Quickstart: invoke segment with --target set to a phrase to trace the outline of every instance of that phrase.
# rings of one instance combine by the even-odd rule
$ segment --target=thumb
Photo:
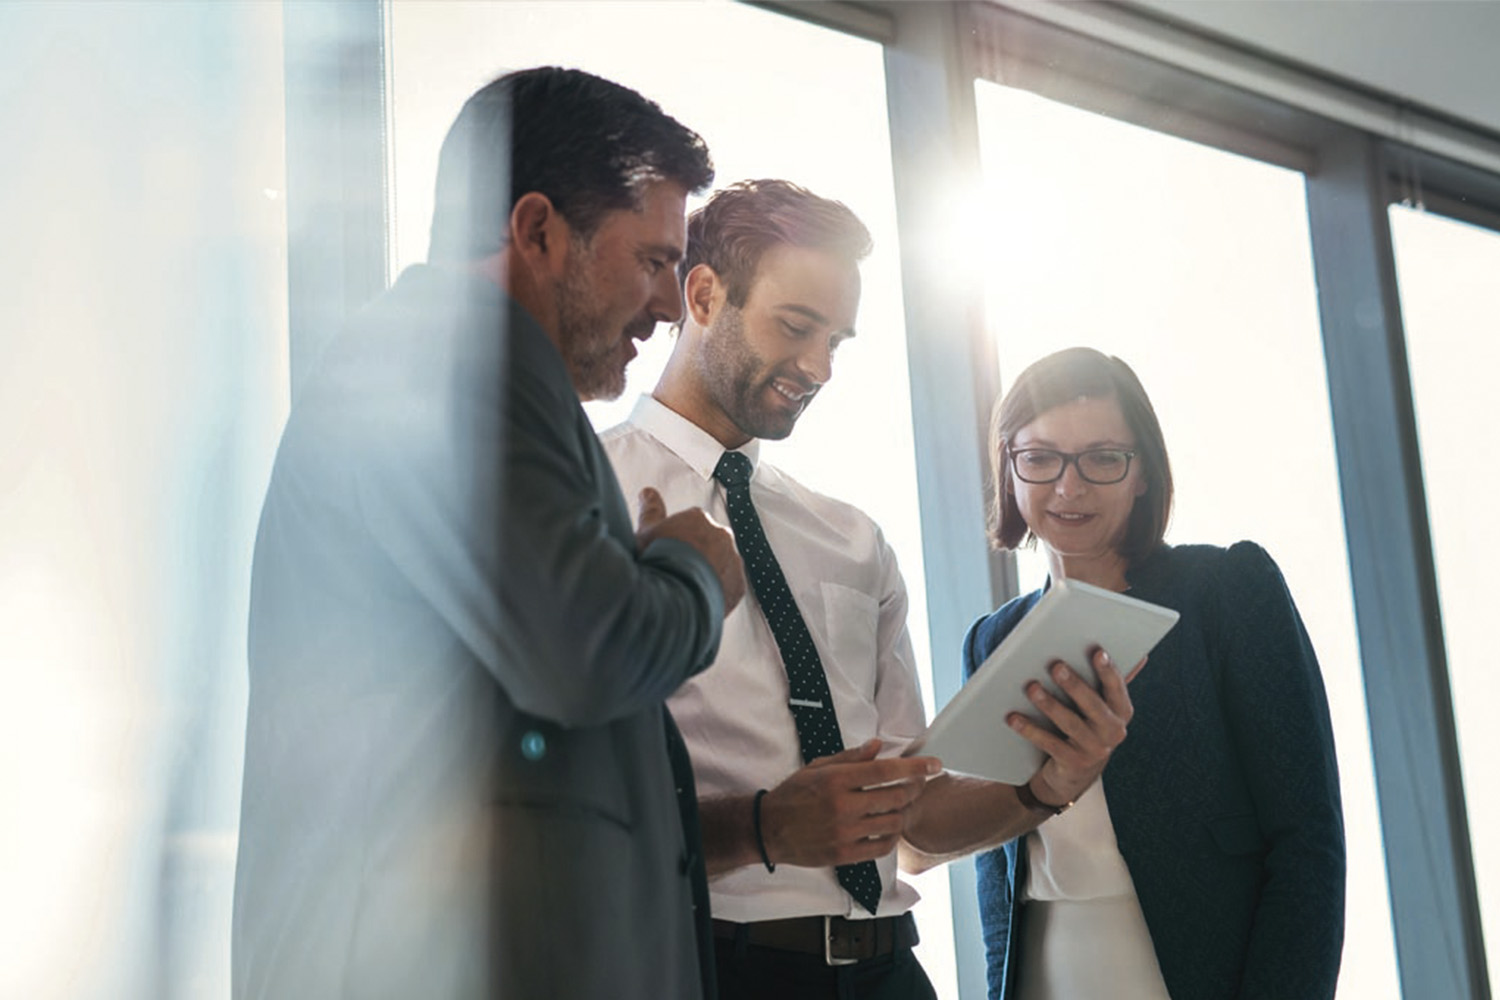
[[[818,758],[806,765],[808,767],[818,767],[836,764],[860,762],[872,760],[876,757],[881,747],[881,740],[877,738],[871,738],[858,746],[846,749],[835,754]]]
[[[664,501],[658,491],[651,487],[644,487],[639,494],[639,510],[637,531],[644,531],[654,526],[666,518],[666,509]]]

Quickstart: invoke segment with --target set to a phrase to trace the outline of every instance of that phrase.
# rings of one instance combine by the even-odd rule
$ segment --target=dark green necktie
[[[790,687],[789,706],[795,721],[804,762],[843,751],[844,745],[823,666],[810,634],[767,539],[751,499],[749,485],[753,468],[749,458],[732,450],[723,454],[713,476],[725,486],[729,519],[748,578],[780,652]],[[881,879],[874,860],[836,867],[838,881],[869,913],[875,913],[882,893]]]

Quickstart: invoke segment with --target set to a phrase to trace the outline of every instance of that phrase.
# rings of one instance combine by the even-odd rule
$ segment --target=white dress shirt
[[[822,660],[846,748],[851,748],[876,735],[886,742],[881,756],[896,754],[926,727],[907,624],[907,595],[894,555],[877,525],[857,508],[814,492],[758,459],[757,440],[739,449],[756,466],[750,486],[757,512]],[[699,798],[746,794],[776,785],[803,765],[795,724],[787,704],[789,686],[779,651],[752,592],[725,620],[719,654],[713,666],[688,681],[667,703],[691,751]],[[711,435],[648,395],[642,397],[628,421],[600,435],[628,501],[635,507],[642,487],[656,487],[670,513],[696,505],[727,525],[725,490],[712,476],[724,449]],[[742,923],[810,915],[870,916],[837,883],[834,870],[778,865],[774,874],[758,863],[709,879],[713,917]],[[902,914],[920,898],[912,887],[897,878],[895,851],[877,861],[884,888],[877,916]]]

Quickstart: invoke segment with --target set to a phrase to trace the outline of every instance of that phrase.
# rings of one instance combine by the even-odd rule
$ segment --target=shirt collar
[[[711,480],[717,464],[726,450],[720,442],[706,431],[648,394],[644,394],[638,399],[630,418],[631,422],[650,433],[706,480]],[[760,440],[753,438],[736,450],[746,456],[757,469]]]

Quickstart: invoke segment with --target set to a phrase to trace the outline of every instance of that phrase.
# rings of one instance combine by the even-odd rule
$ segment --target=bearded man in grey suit
[[[623,998],[712,995],[706,897],[691,772],[663,699],[715,658],[723,617],[744,591],[731,537],[695,508],[667,516],[659,496],[646,489],[635,526],[579,401],[619,394],[636,341],[682,313],[674,266],[684,250],[684,198],[713,177],[703,141],[635,92],[576,70],[538,69],[507,75],[478,91],[464,107],[443,145],[429,264],[410,268],[331,345],[292,410],[275,465],[257,539],[252,584],[249,716],[233,936],[235,998]]]

